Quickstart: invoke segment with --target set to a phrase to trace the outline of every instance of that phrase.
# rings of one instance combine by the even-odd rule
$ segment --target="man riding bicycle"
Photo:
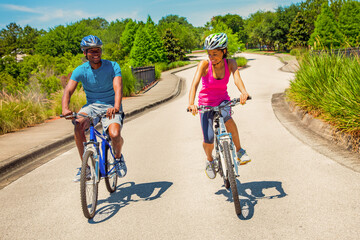
[[[74,70],[70,79],[64,91],[62,99],[62,114],[65,116],[71,115],[72,111],[69,108],[70,99],[76,88],[79,82],[81,82],[86,95],[87,103],[80,109],[79,113],[93,117],[98,114],[106,112],[106,117],[101,119],[104,130],[109,133],[115,153],[115,157],[118,162],[118,173],[119,177],[124,177],[128,171],[121,151],[124,141],[121,135],[121,130],[123,122],[122,99],[122,79],[121,70],[119,64],[113,61],[105,60],[101,59],[102,51],[102,41],[96,36],[90,35],[83,38],[80,45],[82,50],[88,61],[79,66]],[[78,116],[73,122],[75,126],[75,132],[74,136],[76,144],[81,160],[84,152],[84,148],[83,143],[86,142],[85,131],[90,127],[90,122],[88,118]],[[80,180],[80,169],[74,180],[76,182]]]

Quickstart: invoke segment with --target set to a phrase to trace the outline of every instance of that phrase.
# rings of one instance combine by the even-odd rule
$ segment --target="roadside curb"
[[[10,173],[15,167],[29,163],[33,160],[44,156],[50,153],[55,151],[63,145],[68,144],[74,141],[74,133],[67,134],[60,139],[55,140],[45,145],[38,146],[31,149],[23,153],[11,157],[0,163],[0,174],[1,176],[0,181],[7,178],[6,174]],[[174,98],[179,95],[182,89],[182,79],[174,74],[175,73],[192,68],[196,66],[196,64],[191,64],[190,66],[188,65],[175,69],[163,72],[160,81],[162,81],[168,77],[175,78],[176,82],[174,89],[172,89],[168,95],[158,101],[130,111],[128,112],[125,111],[125,117],[131,117],[140,113],[148,109],[152,108],[170,100]]]
[[[360,143],[359,139],[355,140],[345,134],[335,130],[328,124],[312,116],[286,100],[285,93],[273,94],[271,102],[274,112],[276,116],[286,129],[300,140],[322,154],[343,165],[355,171],[360,173],[360,151],[359,147]]]

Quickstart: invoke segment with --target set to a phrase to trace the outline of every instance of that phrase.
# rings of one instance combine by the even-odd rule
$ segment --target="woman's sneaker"
[[[123,155],[121,155],[120,159],[116,159],[116,172],[118,176],[118,177],[122,178],[123,176],[124,178],[127,173],[127,169]]]
[[[247,155],[246,151],[242,148],[237,152],[237,161],[238,165],[244,165],[250,162],[251,160],[251,158]]]
[[[216,177],[216,173],[214,165],[214,161],[206,161],[206,166],[205,170],[206,174],[210,179],[214,179]]]

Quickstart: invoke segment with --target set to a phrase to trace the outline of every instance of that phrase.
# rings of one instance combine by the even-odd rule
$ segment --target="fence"
[[[132,73],[137,80],[141,82],[140,83],[143,87],[147,86],[155,81],[155,67],[153,66],[148,66],[146,67],[141,67],[135,68],[131,67]]]
[[[356,56],[360,56],[360,49],[359,47],[357,48],[353,48],[341,49],[327,50],[313,51],[318,54],[319,54],[323,52],[327,52],[331,54],[342,54],[347,57],[358,55]]]

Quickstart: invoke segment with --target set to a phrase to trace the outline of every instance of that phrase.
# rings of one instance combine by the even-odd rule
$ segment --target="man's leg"
[[[121,135],[121,128],[120,124],[116,123],[111,123],[113,124],[110,124],[108,129],[109,135],[111,139],[113,148],[115,152],[115,158],[118,159],[121,157],[121,152],[124,141]]]
[[[75,120],[75,132],[74,136],[76,145],[77,146],[81,161],[84,151],[84,147],[83,143],[86,142],[85,132],[89,127],[90,125],[89,120],[88,118],[84,118],[79,116],[79,118]],[[86,115],[88,115],[85,113],[80,113]]]

